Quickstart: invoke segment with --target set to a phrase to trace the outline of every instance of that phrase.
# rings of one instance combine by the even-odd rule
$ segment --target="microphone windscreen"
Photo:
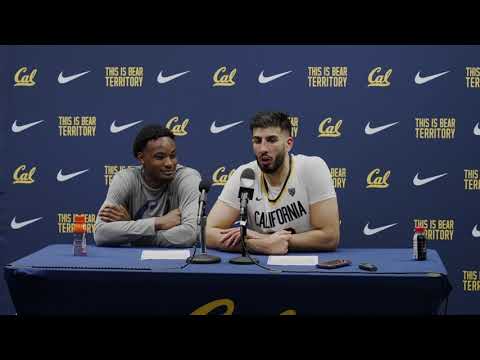
[[[210,189],[211,185],[211,181],[209,180],[202,180],[199,185],[199,191],[201,192],[203,191],[208,192]]]
[[[244,169],[241,175],[241,178],[245,178],[248,179],[253,180],[255,179],[255,175],[254,171],[250,168],[245,168],[247,169]]]
[[[245,168],[247,169],[244,169],[240,177],[240,186],[243,187],[253,188],[254,185],[255,175],[254,171],[250,168]]]

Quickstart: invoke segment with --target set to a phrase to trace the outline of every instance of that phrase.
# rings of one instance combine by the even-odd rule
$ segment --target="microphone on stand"
[[[206,202],[207,194],[210,189],[211,183],[209,180],[202,180],[199,185],[200,196],[199,199],[199,204],[197,216],[197,225],[201,226],[201,219],[205,214]]]
[[[233,264],[246,265],[258,263],[257,259],[246,255],[246,248],[245,239],[247,231],[247,217],[248,201],[252,200],[254,191],[255,175],[254,171],[250,168],[246,168],[242,173],[240,177],[240,185],[239,192],[238,196],[240,200],[240,224],[241,228],[240,237],[242,249],[242,255],[231,259],[229,262]]]
[[[200,196],[199,199],[199,204],[197,216],[197,236],[199,237],[201,246],[201,253],[187,258],[187,262],[198,264],[206,264],[217,263],[221,261],[220,257],[213,255],[208,255],[206,252],[205,225],[206,227],[206,216],[205,212],[207,200],[207,194],[210,189],[211,182],[207,180],[202,180],[199,185]]]

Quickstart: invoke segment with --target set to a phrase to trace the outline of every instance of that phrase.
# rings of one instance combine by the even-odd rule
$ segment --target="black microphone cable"
[[[190,249],[193,247],[193,253],[190,257],[186,259],[186,263],[179,268],[180,269],[184,269],[188,267],[188,266],[192,264],[191,260],[193,259],[196,253],[197,249],[197,240],[192,247]]]

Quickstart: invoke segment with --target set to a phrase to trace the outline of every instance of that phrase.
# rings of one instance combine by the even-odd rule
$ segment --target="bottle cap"
[[[73,232],[76,233],[82,233],[86,232],[86,225],[84,224],[79,223],[75,223],[73,227]]]
[[[86,222],[86,216],[84,215],[74,215],[74,223],[85,224]]]
[[[425,229],[424,227],[415,227],[415,232],[422,233],[426,230]]]

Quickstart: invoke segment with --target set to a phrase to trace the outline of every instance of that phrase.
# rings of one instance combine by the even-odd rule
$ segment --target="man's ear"
[[[287,139],[288,152],[289,151],[292,149],[293,145],[294,142],[293,137],[289,136]]]
[[[144,154],[143,152],[139,152],[137,155],[137,159],[139,160],[142,165],[144,165]]]

